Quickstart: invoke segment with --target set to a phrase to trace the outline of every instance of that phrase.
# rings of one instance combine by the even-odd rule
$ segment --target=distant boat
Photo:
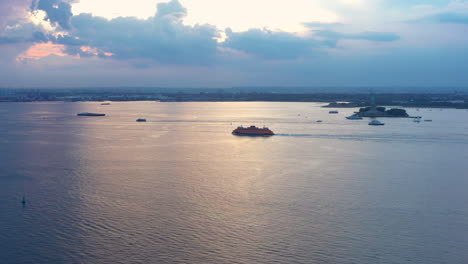
[[[135,121],[137,122],[146,122],[147,120],[143,118],[140,118]]]
[[[333,111],[329,111],[329,114],[336,114],[340,113],[336,110],[331,110]]]
[[[95,113],[84,112],[82,113],[77,114],[77,116],[104,116],[107,114]]]
[[[112,103],[101,103],[101,105],[110,105]]]
[[[372,120],[372,121],[368,123],[368,125],[375,126],[381,126],[385,125],[385,124],[376,119]]]
[[[322,123],[324,121],[320,120],[315,121],[318,123]]]
[[[428,119],[424,120],[424,122],[432,122],[432,120],[431,119]]]
[[[24,195],[22,198],[21,204],[22,203],[24,206],[26,203],[26,199]]]
[[[417,123],[420,123],[421,121],[421,117],[419,116],[417,116],[413,121]]]
[[[351,120],[360,120],[364,119],[360,116],[356,114],[346,117],[346,119]]]

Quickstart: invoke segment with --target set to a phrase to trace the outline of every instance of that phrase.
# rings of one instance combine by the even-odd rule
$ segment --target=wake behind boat
[[[98,113],[94,113],[85,112],[77,114],[77,116],[104,116],[107,114]]]
[[[267,127],[259,128],[257,127],[252,125],[252,126],[245,128],[242,126],[240,126],[234,130],[233,130],[232,134],[237,135],[257,136],[270,136],[275,134]]]

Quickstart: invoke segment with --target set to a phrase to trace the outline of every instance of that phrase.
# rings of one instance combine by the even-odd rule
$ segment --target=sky
[[[468,87],[468,0],[233,0],[0,0],[0,87],[24,88],[31,87],[113,87],[117,86],[158,87],[209,87],[218,88],[244,86],[299,86],[322,87],[326,86],[425,87]]]

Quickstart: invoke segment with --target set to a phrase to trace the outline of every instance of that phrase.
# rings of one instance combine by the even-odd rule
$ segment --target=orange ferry
[[[259,136],[270,136],[275,134],[268,128],[267,127],[259,128],[255,126],[252,126],[245,128],[241,126],[239,126],[239,127],[234,130],[233,130],[232,134],[237,135]]]

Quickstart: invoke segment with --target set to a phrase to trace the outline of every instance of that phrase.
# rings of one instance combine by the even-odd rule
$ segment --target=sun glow
[[[47,16],[45,12],[45,11],[40,10],[36,10],[36,11],[30,13],[29,20],[35,25],[40,26],[45,30],[51,32],[55,30],[55,27],[51,25],[51,23],[50,22],[45,20],[46,16]]]
[[[17,57],[17,60],[31,59],[36,60],[52,55],[62,56],[66,56],[68,55],[64,53],[65,46],[60,44],[54,44],[50,42],[46,42],[48,43],[38,43],[32,46],[25,52],[21,54]]]
[[[230,28],[235,31],[243,31],[252,28],[268,28],[272,30],[282,30],[292,32],[299,32],[305,30],[301,23],[308,22],[337,22],[339,19],[337,15],[331,11],[323,8],[318,0],[298,0],[282,1],[260,0],[239,0],[235,1],[229,0],[180,0],[181,4],[188,9],[188,16],[183,22],[190,25],[199,24],[211,24],[216,26],[221,29]],[[154,15],[156,11],[156,4],[170,1],[158,0],[111,1],[105,0],[83,0],[73,5],[73,13],[76,15],[80,13],[91,13],[98,16],[102,16],[109,19],[121,16],[132,16],[145,19]]]

